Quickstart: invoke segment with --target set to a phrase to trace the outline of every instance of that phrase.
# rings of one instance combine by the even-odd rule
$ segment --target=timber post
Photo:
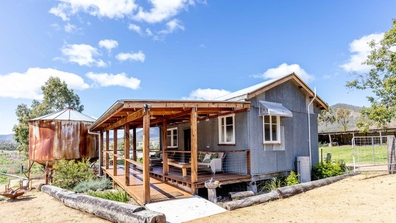
[[[196,189],[195,184],[198,180],[198,165],[197,160],[198,156],[197,141],[197,108],[192,108],[191,111],[190,121],[191,135],[191,181],[192,185],[191,190],[192,194],[196,194]]]
[[[117,152],[117,129],[114,129],[113,132],[113,176],[117,176],[117,156],[116,158]]]
[[[163,154],[162,152],[163,164],[163,179],[165,182],[165,175],[167,175],[169,171],[168,160],[168,155],[166,149],[167,151],[167,137],[168,139],[167,130],[167,121],[168,120],[164,119],[162,125],[162,146]]]
[[[150,137],[150,107],[152,107],[148,104],[144,105],[143,127],[143,194],[144,192],[143,197],[144,204],[149,203],[150,203],[150,190],[149,161]]]
[[[103,133],[104,132],[100,131],[99,140],[100,141],[99,144],[100,142],[99,151],[100,158],[99,162],[100,166],[99,164],[99,175],[100,177],[103,173],[102,169],[103,163],[103,153],[104,155],[103,150],[103,144],[104,142],[103,137]]]
[[[109,169],[109,156],[108,151],[109,153],[109,131],[106,131],[106,146],[105,161],[105,168],[106,170]],[[107,177],[107,172],[106,175]]]
[[[136,161],[137,159],[136,148],[137,150],[136,145],[137,147],[136,136],[136,127],[133,127],[133,160]]]
[[[395,145],[395,136],[393,135],[389,135],[391,136],[387,136],[387,152],[388,170],[389,174],[394,174],[396,170],[396,162]]]
[[[124,128],[124,158],[125,156],[124,164],[124,170],[125,182],[125,186],[128,186],[130,181],[130,165],[127,159],[130,159],[130,129],[129,124],[126,124]]]

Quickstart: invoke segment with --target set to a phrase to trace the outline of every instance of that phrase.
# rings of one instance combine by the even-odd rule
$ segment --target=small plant
[[[1,196],[0,197],[0,201],[6,200],[8,198]]]
[[[312,167],[312,171],[311,176],[312,174],[312,179],[315,180],[331,177],[341,175],[343,172],[339,164],[337,163],[325,162],[327,163],[318,162]]]
[[[70,190],[74,188],[76,185],[82,181],[87,181],[91,180],[96,179],[94,172],[90,167],[91,164],[88,159],[83,159],[82,161],[78,161],[72,160],[68,161],[64,160],[57,161],[54,166],[55,172],[53,180],[53,185],[58,186],[62,188]]]
[[[93,191],[111,189],[112,187],[112,181],[109,179],[102,179],[100,180],[95,180],[83,181],[79,183],[74,187],[73,191],[77,192],[78,193],[84,193],[88,191]]]
[[[291,171],[289,176],[287,177],[285,181],[287,186],[289,186],[299,184],[299,182],[298,178],[299,174],[296,175],[294,171]]]
[[[114,201],[123,202],[125,203],[129,201],[130,197],[129,196],[126,192],[121,190],[117,190],[117,191],[97,192],[88,192],[88,195],[101,198],[110,200]]]
[[[350,171],[349,167],[348,167],[343,159],[340,159],[335,162],[340,166],[340,167],[342,171],[342,172],[347,173],[351,172]]]
[[[265,192],[270,192],[274,190],[283,186],[284,186],[284,183],[281,178],[280,180],[278,177],[273,177],[271,180],[267,181],[263,187],[261,188],[260,192],[267,191]]]

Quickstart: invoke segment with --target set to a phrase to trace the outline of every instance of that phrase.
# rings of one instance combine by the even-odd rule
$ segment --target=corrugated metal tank
[[[51,167],[55,161],[64,159],[68,160],[75,159],[90,158],[92,161],[97,159],[99,155],[99,139],[98,135],[90,134],[88,132],[89,127],[92,125],[95,119],[73,110],[72,108],[64,108],[66,109],[36,118],[29,121],[29,160],[45,165],[48,160]]]

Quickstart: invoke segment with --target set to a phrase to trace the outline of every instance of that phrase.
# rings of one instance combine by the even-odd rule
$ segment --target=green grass
[[[332,154],[332,160],[338,160],[342,159],[349,165],[353,165],[353,150],[351,144],[346,146],[321,147],[319,149],[319,154],[321,153],[321,149],[323,149],[323,159],[325,160],[327,156],[327,152]],[[359,161],[360,165],[365,164],[373,164],[373,149],[371,145],[369,146],[355,146],[355,161],[357,165],[358,159],[357,161],[358,156],[357,155],[359,149]],[[374,148],[375,160],[376,164],[385,163],[387,162],[387,145],[375,145]]]

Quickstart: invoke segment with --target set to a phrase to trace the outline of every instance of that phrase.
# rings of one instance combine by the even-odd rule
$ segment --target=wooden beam
[[[169,154],[165,151],[167,151],[167,137],[168,139],[167,130],[167,120],[165,119],[163,119],[162,126],[162,146],[163,154],[162,152],[163,164],[163,176],[168,175],[169,171],[168,161],[167,154]],[[163,177],[163,180],[165,180],[165,177]]]
[[[197,136],[197,111],[194,107],[191,111],[190,127],[191,131],[191,178],[192,186],[191,191],[192,189],[192,194],[195,194],[196,192],[195,184],[198,180],[198,165],[197,161],[198,157]]]
[[[251,175],[251,159],[250,150],[246,150],[247,156],[247,175]]]
[[[113,153],[116,154],[117,154],[117,129],[114,129],[113,132]],[[113,156],[113,176],[117,176],[117,157],[115,156]]]
[[[136,154],[137,149],[137,145],[136,138],[137,140],[136,135],[136,127],[133,127],[133,160],[136,161],[137,159],[137,152]]]
[[[126,162],[127,159],[130,159],[130,134],[129,123],[127,123],[124,127],[124,154],[125,158],[124,163],[124,168],[125,186],[128,186],[130,181],[130,167],[129,163]]]
[[[143,120],[143,194],[144,192],[143,197],[144,204],[149,203],[150,203],[150,181],[149,164],[150,134],[150,113],[148,105],[144,105],[146,106],[144,113]]]
[[[102,172],[103,160],[104,160],[103,157],[103,147],[104,141],[103,136],[103,132],[100,132],[99,139],[100,143],[99,141],[100,144],[99,149],[99,158],[100,156],[99,164],[100,162],[99,171],[99,176],[101,176],[103,171]]]
[[[106,131],[106,151],[109,151],[109,131]],[[106,153],[105,162],[105,168],[106,170],[109,169],[109,157],[108,153]]]
[[[103,131],[107,131],[110,130],[115,129],[126,124],[127,123],[131,122],[140,118],[143,117],[143,113],[144,113],[143,109],[141,109],[127,116],[126,117],[119,120],[105,127]]]

